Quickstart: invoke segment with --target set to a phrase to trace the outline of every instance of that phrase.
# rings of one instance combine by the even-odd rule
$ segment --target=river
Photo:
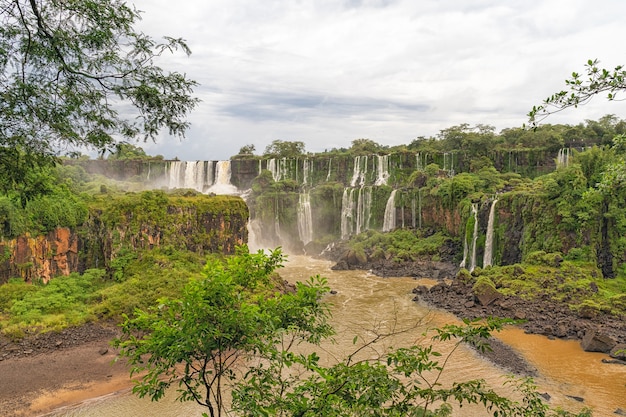
[[[337,293],[329,296],[333,306],[333,322],[337,331],[334,344],[326,343],[321,347],[322,357],[330,363],[334,358],[343,357],[354,349],[353,340],[355,336],[369,340],[377,329],[411,329],[387,340],[377,347],[378,352],[386,346],[407,346],[423,339],[425,329],[456,321],[455,317],[443,311],[434,310],[413,301],[412,289],[419,284],[430,284],[431,280],[417,280],[410,278],[379,278],[365,271],[332,271],[330,262],[303,256],[291,256],[284,268],[279,271],[284,278],[290,281],[302,281],[313,275],[319,274],[327,278],[330,286]],[[535,379],[540,392],[550,394],[550,404],[574,411],[580,410],[585,405],[594,409],[594,416],[611,416],[618,409],[626,410],[626,366],[601,363],[605,355],[583,352],[576,341],[550,340],[542,336],[528,335],[515,328],[510,328],[496,336],[516,349],[538,370],[540,375]],[[47,417],[124,417],[147,416],[171,417],[201,415],[203,409],[192,403],[177,403],[171,395],[156,404],[146,399],[138,399],[127,391],[98,398],[46,414]],[[506,372],[480,357],[471,349],[462,347],[454,352],[443,376],[442,383],[481,378],[503,394],[512,395],[511,388],[505,384]],[[455,410],[454,416],[480,417],[491,415],[481,408],[464,406],[461,410]],[[440,352],[447,353],[451,345],[436,345]],[[584,398],[583,404],[570,397]],[[367,354],[376,355],[372,350]]]

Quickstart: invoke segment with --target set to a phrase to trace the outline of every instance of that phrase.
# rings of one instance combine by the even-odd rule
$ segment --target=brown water
[[[345,356],[354,350],[353,340],[356,335],[363,340],[370,340],[376,333],[404,329],[407,330],[377,345],[375,349],[364,351],[363,355],[374,358],[386,347],[406,346],[424,339],[423,333],[429,328],[456,321],[449,313],[431,310],[413,301],[411,291],[418,283],[412,278],[380,278],[363,271],[330,271],[330,262],[304,257],[291,256],[285,268],[280,270],[282,276],[289,281],[304,280],[313,275],[319,274],[327,278],[330,286],[337,294],[328,296],[333,305],[333,319],[336,330],[335,344],[325,343],[319,351],[328,363]],[[543,336],[527,335],[516,329],[508,329],[497,336],[516,349],[539,370],[541,376],[536,379],[540,392],[548,392],[552,398],[550,404],[561,406],[572,411],[581,410],[582,404],[566,396],[583,397],[586,405],[594,408],[594,416],[610,416],[618,408],[626,409],[626,367],[600,363],[604,355],[583,352],[575,341],[549,340]],[[128,393],[119,393],[89,401],[78,406],[61,409],[49,415],[54,417],[159,416],[201,415],[202,409],[191,403],[183,404],[173,401],[173,395],[158,403],[138,399]],[[441,380],[442,384],[463,380],[482,378],[502,394],[512,395],[511,388],[504,384],[506,372],[479,357],[470,349],[462,347],[454,352]],[[465,407],[455,411],[454,415],[472,417],[491,415],[479,407]],[[451,345],[437,345],[438,350],[445,354],[450,351]],[[428,284],[427,280],[420,283]]]

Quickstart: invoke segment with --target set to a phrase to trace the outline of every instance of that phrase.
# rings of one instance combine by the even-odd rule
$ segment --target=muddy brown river
[[[411,290],[420,282],[410,278],[379,278],[365,271],[332,271],[330,262],[303,256],[290,256],[287,264],[279,273],[289,281],[305,280],[317,273],[327,278],[331,288],[337,292],[328,299],[333,303],[333,320],[337,333],[334,344],[326,343],[317,351],[329,363],[350,353],[354,350],[353,340],[355,336],[368,340],[377,330],[410,329],[384,341],[378,348],[407,346],[425,339],[422,333],[429,328],[456,321],[452,315],[414,302]],[[550,340],[542,336],[526,334],[515,328],[509,328],[496,336],[515,349],[538,370],[539,376],[535,378],[539,392],[550,394],[549,405],[562,407],[571,411],[578,411],[584,406],[592,408],[595,416],[614,416],[617,409],[626,410],[626,366],[601,363],[606,355],[583,352],[576,341]],[[173,400],[173,394],[156,404],[146,399],[139,399],[126,391],[84,402],[78,405],[63,408],[46,415],[52,417],[118,417],[151,416],[170,417],[201,415],[203,409],[191,403],[182,404]],[[481,378],[502,394],[514,395],[506,381],[506,372],[482,358],[469,348],[462,347],[454,352],[441,379],[441,383]],[[481,417],[491,415],[480,407],[464,407],[453,412],[455,416]],[[450,351],[452,345],[437,345],[438,350],[444,354]],[[364,355],[377,356],[373,350]],[[584,398],[583,404],[572,397]],[[427,284],[432,281],[425,279],[420,283]]]

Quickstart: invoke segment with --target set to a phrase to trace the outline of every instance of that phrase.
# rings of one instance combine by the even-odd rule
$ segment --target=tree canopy
[[[189,125],[185,118],[199,101],[191,95],[196,82],[177,72],[168,72],[154,63],[160,55],[180,50],[189,55],[190,50],[182,39],[165,37],[160,42],[133,28],[141,18],[140,11],[120,0],[80,0],[69,2],[58,0],[0,0],[0,149],[0,174],[16,179],[1,182],[4,188],[18,181],[24,170],[53,162],[56,155],[75,146],[104,150],[123,140],[154,139],[161,129],[167,129],[171,135],[183,136]],[[16,170],[7,167],[13,154],[19,154],[24,163]]]
[[[305,152],[305,146],[304,142],[300,141],[289,141],[275,140],[269,145],[268,145],[264,151],[264,156],[270,156],[278,158],[294,158],[304,154]]]

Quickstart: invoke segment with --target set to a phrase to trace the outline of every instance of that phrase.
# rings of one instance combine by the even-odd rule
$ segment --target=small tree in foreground
[[[179,300],[162,300],[158,306],[148,311],[139,310],[122,324],[123,336],[115,342],[131,365],[131,375],[140,375],[132,392],[158,401],[172,384],[178,385],[178,400],[191,400],[206,407],[211,417],[225,415],[250,416],[382,416],[446,416],[451,414],[451,404],[481,404],[495,416],[572,416],[566,412],[550,410],[542,401],[530,379],[512,380],[519,392],[517,400],[503,397],[480,380],[460,381],[445,385],[439,380],[454,351],[464,342],[483,350],[488,349],[487,339],[492,331],[501,329],[507,320],[466,321],[463,325],[449,325],[433,330],[435,342],[453,342],[452,351],[444,356],[428,343],[396,349],[382,349],[379,342],[393,335],[414,329],[374,329],[372,338],[367,341],[354,337],[354,352],[331,366],[323,366],[314,347],[334,332],[328,324],[329,306],[323,296],[329,291],[325,281],[318,276],[305,283],[297,283],[294,291],[279,290],[273,277],[276,269],[282,266],[284,258],[280,251],[250,254],[244,246],[235,256],[222,260],[207,261],[203,278],[190,281]],[[298,349],[301,342],[310,345]],[[232,407],[227,404],[232,395]],[[579,416],[589,416],[584,410]]]
[[[238,369],[245,369],[247,363],[252,357],[265,355],[278,341],[289,337],[291,345],[301,341],[316,343],[331,333],[332,329],[326,322],[329,307],[319,299],[328,290],[323,279],[318,277],[304,284],[298,283],[294,291],[279,291],[273,278],[274,270],[281,266],[284,257],[278,249],[266,255],[262,251],[250,255],[245,247],[238,254],[225,260],[209,260],[205,266],[203,279],[190,281],[179,300],[162,300],[160,305],[148,311],[137,310],[133,318],[127,318],[122,326],[124,336],[114,342],[120,349],[121,356],[126,356],[132,366],[131,374],[141,374],[132,392],[142,397],[147,396],[157,401],[174,382],[180,387],[178,399],[182,401],[194,401],[208,409],[211,417],[223,415],[227,410],[225,395],[231,382],[238,378]]]

